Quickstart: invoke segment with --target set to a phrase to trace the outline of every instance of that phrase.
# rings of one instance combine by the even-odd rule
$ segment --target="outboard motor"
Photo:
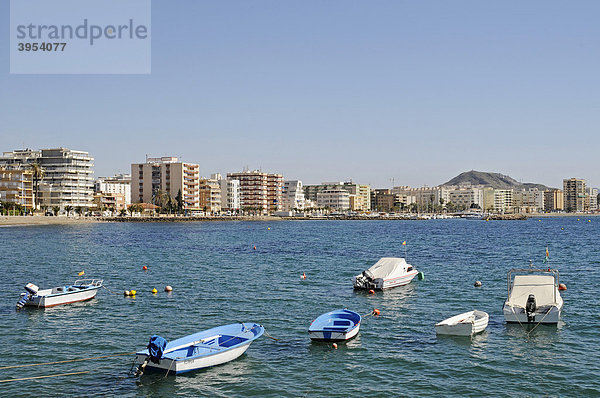
[[[528,322],[533,322],[535,321],[535,317],[536,303],[535,296],[531,293],[528,297],[526,304],[525,310],[527,315],[527,318]]]
[[[147,346],[149,353],[149,355],[142,364],[139,365],[137,370],[134,376],[138,376],[142,375],[149,361],[159,364],[167,344],[167,340],[162,337],[157,335],[150,336],[149,344]]]
[[[26,302],[30,300],[32,296],[36,295],[39,290],[39,287],[31,283],[28,283],[25,287],[25,292],[21,294],[21,299],[17,302],[16,306],[16,310],[20,310],[21,309],[25,306]]]

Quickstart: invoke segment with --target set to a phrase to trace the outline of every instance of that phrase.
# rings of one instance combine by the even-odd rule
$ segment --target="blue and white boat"
[[[361,316],[357,313],[347,309],[342,309],[329,312],[322,315],[315,319],[311,324],[308,330],[311,339],[318,341],[343,341],[348,340],[357,335],[360,328]]]
[[[137,375],[142,374],[146,368],[174,374],[178,374],[222,364],[238,358],[246,351],[252,342],[264,334],[263,326],[253,323],[238,323],[216,327],[190,335],[168,342],[160,336],[155,335],[151,337],[147,349],[135,353],[139,365]]]
[[[89,300],[93,299],[96,295],[99,289],[102,288],[103,280],[97,279],[83,279],[75,281],[72,285],[54,287],[54,288],[40,290],[36,285],[29,283],[24,287],[26,291],[22,293],[16,307],[18,310],[25,306],[32,306],[40,308],[45,308],[65,304]]]

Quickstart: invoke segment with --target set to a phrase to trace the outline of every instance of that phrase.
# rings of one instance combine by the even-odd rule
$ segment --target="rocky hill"
[[[443,186],[480,185],[487,186],[497,189],[512,189],[517,190],[524,189],[537,188],[540,190],[545,190],[550,189],[546,186],[541,184],[531,183],[522,183],[510,177],[499,173],[483,172],[471,170],[460,174],[442,185]]]

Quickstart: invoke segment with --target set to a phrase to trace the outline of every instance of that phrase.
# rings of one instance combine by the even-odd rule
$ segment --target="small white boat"
[[[176,374],[192,371],[225,363],[234,360],[243,354],[254,340],[260,337],[264,332],[263,326],[253,323],[239,323],[221,326],[193,334],[168,342],[160,336],[155,335],[151,337],[147,349],[136,353],[136,357],[139,364],[137,375],[141,375],[146,368]]]
[[[332,311],[321,315],[312,322],[308,330],[311,340],[320,341],[343,341],[348,340],[356,336],[360,328],[361,316],[356,312],[346,309]]]
[[[44,289],[40,290],[39,287],[29,282],[25,287],[26,292],[21,293],[20,298],[16,306],[18,310],[25,306],[31,306],[43,308],[89,300],[94,298],[99,290],[102,286],[103,280],[97,279],[82,279],[75,281],[72,285],[55,287],[50,289]]]
[[[558,270],[552,269],[535,269],[532,267],[528,269],[511,269],[508,273],[507,277],[508,289],[508,297],[504,305],[503,310],[506,322],[511,323],[535,323],[554,324],[558,323],[563,305],[563,301],[558,289],[559,281],[559,277]]]
[[[485,330],[488,324],[489,319],[489,315],[485,312],[477,310],[466,312],[449,318],[435,325],[435,329],[437,334],[464,336],[471,336]]]
[[[371,267],[360,274],[353,277],[353,284],[355,289],[374,289],[381,290],[395,287],[405,285],[411,282],[418,272],[412,265],[408,264],[404,258],[395,258],[389,257],[387,258],[382,258]]]

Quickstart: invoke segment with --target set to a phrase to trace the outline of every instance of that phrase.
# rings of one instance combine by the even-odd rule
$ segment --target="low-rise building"
[[[95,193],[114,194],[122,194],[124,198],[125,203],[123,204],[127,205],[131,204],[131,176],[127,174],[118,174],[112,177],[99,177],[95,182]]]
[[[199,208],[205,212],[208,212],[214,214],[221,212],[221,186],[219,181],[215,179],[210,179],[200,178],[198,187],[199,191]]]
[[[32,175],[32,171],[28,169],[0,167],[0,201],[21,206],[24,210],[32,210],[34,206],[34,199]]]
[[[296,210],[300,210],[304,209],[305,199],[302,181],[298,180],[289,180],[283,182],[282,199],[282,205],[283,210],[288,212]]]

